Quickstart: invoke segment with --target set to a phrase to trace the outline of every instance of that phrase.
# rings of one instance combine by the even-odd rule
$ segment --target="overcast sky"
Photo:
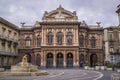
[[[35,21],[41,21],[44,11],[49,11],[47,12],[54,10],[59,7],[60,3],[64,9],[74,12],[72,11],[76,11],[77,15],[79,19],[79,21],[81,21],[85,20],[88,25],[95,24],[97,23],[95,22],[102,22],[101,26],[106,27],[113,25],[118,25],[118,15],[116,14],[117,6],[119,3],[120,5],[120,0],[0,0],[0,17],[1,17],[17,25],[17,26],[21,26],[20,22],[25,22],[27,26],[28,25],[34,25]]]

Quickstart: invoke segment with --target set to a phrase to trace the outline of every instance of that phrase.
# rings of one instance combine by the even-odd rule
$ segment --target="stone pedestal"
[[[84,66],[84,69],[88,70],[89,68],[89,66]]]
[[[95,66],[95,70],[100,70],[100,66]]]
[[[101,66],[100,69],[102,70],[106,70],[106,66]]]

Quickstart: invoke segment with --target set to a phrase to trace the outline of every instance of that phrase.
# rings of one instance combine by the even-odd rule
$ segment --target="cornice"
[[[6,20],[1,17],[0,18],[0,23],[1,23],[17,31],[19,30],[19,27],[12,23]]]

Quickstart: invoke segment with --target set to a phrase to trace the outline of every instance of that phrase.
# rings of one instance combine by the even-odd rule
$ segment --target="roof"
[[[50,12],[45,11],[45,12],[42,19],[44,21],[51,21],[49,22],[54,21],[58,21],[56,22],[65,21],[77,21],[78,19],[77,15],[76,17],[76,12],[75,11],[71,12],[67,10],[66,10],[60,5],[57,9]]]
[[[1,17],[0,18],[0,23],[1,23],[15,30],[19,30],[19,27],[12,23],[6,20]]]

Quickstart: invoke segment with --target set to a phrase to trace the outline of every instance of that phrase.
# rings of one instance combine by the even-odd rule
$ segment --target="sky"
[[[49,12],[58,8],[60,4],[64,9],[71,11],[71,12],[76,11],[79,21],[81,21],[85,20],[85,22],[89,25],[93,25],[97,23],[95,22],[101,22],[101,26],[104,27],[113,26],[115,25],[116,27],[119,23],[118,22],[118,16],[116,12],[117,8],[117,7],[120,3],[120,0],[0,0],[0,17],[4,18],[5,19],[18,26],[21,26],[20,22],[25,22],[26,24],[24,25],[34,25],[36,21],[38,21],[40,22],[44,13],[44,11],[48,11]]]

